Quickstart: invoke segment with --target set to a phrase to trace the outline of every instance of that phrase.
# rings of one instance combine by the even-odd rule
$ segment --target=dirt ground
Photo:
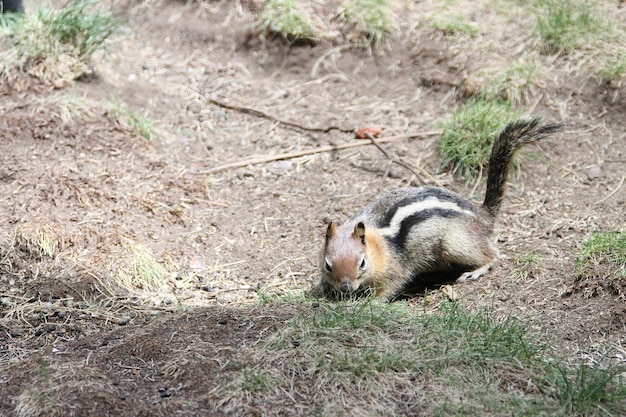
[[[115,6],[120,13],[132,13],[132,33],[111,45],[109,57],[96,65],[95,75],[72,86],[78,95],[94,102],[114,97],[158,123],[161,133],[150,142],[103,110],[93,109],[70,117],[56,98],[65,93],[34,84],[0,96],[0,261],[0,415],[97,415],[170,415],[198,415],[203,409],[219,413],[213,390],[229,376],[229,367],[241,348],[254,344],[294,314],[297,308],[253,307],[261,294],[272,296],[310,289],[318,280],[318,258],[327,221],[346,219],[383,190],[422,182],[410,172],[389,162],[377,148],[364,146],[210,173],[213,168],[248,158],[353,142],[349,129],[372,125],[381,126],[384,137],[439,129],[437,123],[460,102],[459,79],[475,68],[482,57],[455,53],[439,33],[417,30],[396,41],[384,52],[342,48],[325,44],[288,47],[278,39],[262,39],[252,27],[255,3],[219,1],[202,3],[166,1],[155,7],[122,1]],[[613,348],[622,351],[626,333],[626,288],[610,286],[600,267],[580,279],[573,265],[582,242],[594,232],[623,229],[626,219],[626,90],[599,84],[582,75],[546,85],[532,111],[546,120],[567,122],[565,131],[529,150],[535,156],[523,158],[521,177],[512,181],[507,203],[497,223],[497,241],[503,257],[498,267],[479,280],[453,286],[461,301],[469,305],[488,306],[497,314],[528,318],[558,346],[575,357]],[[107,277],[123,270],[125,257],[133,244],[149,248],[167,271],[169,288],[146,298],[109,289]],[[456,180],[439,165],[435,136],[388,142],[387,151],[429,171],[437,181],[469,198],[475,185]],[[341,127],[325,132],[291,128],[272,119],[215,105],[211,100],[259,110],[306,127]],[[49,239],[50,252],[44,254],[36,243],[42,235]],[[481,199],[484,183],[471,197]]]

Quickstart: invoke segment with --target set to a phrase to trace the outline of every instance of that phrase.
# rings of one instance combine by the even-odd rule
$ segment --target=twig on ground
[[[245,113],[254,115],[260,117],[266,118],[285,126],[306,131],[326,133],[335,130],[345,133],[350,133],[354,131],[354,129],[347,129],[336,126],[324,127],[326,128],[309,127],[293,122],[283,120],[271,114],[257,109],[241,106],[228,104],[213,98],[202,96],[206,101],[220,107]]]
[[[613,195],[620,189],[623,184],[625,179],[626,179],[626,176],[622,176],[620,182],[616,188],[607,195],[601,199],[594,203],[594,205],[597,205],[605,201]]]
[[[338,53],[345,49],[349,49],[353,47],[357,47],[357,45],[349,44],[345,44],[332,48],[326,52],[319,58],[316,61],[312,67],[310,74],[311,78],[316,78],[318,69],[322,62],[329,56],[334,53]]]
[[[374,146],[378,148],[385,156],[388,160],[405,168],[412,172],[423,184],[426,184],[427,182],[422,175],[426,176],[433,183],[439,186],[443,185],[436,179],[421,167],[414,166],[392,157],[381,145],[377,139],[370,133],[366,131],[366,135]]]
[[[314,149],[305,150],[273,155],[269,155],[231,163],[212,168],[208,170],[198,172],[198,174],[212,174],[231,169],[239,168],[244,166],[295,158],[320,153],[329,152],[356,147],[363,146],[371,144],[371,142],[361,141],[354,141],[345,144],[325,146]],[[377,140],[378,143],[383,143],[412,138],[424,138],[442,134],[440,130],[432,131],[417,132],[410,134],[386,137]]]

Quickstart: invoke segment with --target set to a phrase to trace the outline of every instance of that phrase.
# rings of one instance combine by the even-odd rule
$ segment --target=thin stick
[[[285,126],[302,130],[307,131],[327,133],[333,130],[336,130],[345,133],[350,133],[354,131],[354,129],[346,129],[336,126],[332,126],[324,128],[309,127],[301,125],[297,123],[283,120],[273,115],[257,109],[235,105],[231,105],[210,97],[206,97],[199,95],[207,101],[219,107],[254,115],[258,117],[262,117],[276,122]]]
[[[374,138],[374,136],[367,132],[366,135],[370,140],[385,156],[388,160],[401,166],[407,169],[413,173],[423,184],[426,184],[426,180],[420,175],[423,174],[429,178],[432,182],[440,186],[442,185],[433,177],[426,171],[420,167],[415,167],[398,159],[391,157],[387,151],[382,147],[378,140]],[[417,173],[418,169],[421,173]]]
[[[355,141],[344,144],[325,146],[319,148],[280,154],[274,155],[269,155],[231,163],[212,168],[208,170],[198,172],[198,174],[212,174],[241,167],[280,160],[291,159],[303,156],[320,153],[329,152],[361,146],[370,145],[372,142],[360,141]],[[390,142],[412,138],[424,138],[432,136],[440,135],[442,131],[425,131],[411,134],[394,136],[378,139],[378,143]]]
[[[597,205],[603,202],[609,198],[613,195],[620,189],[623,184],[626,177],[626,176],[622,176],[621,180],[617,187],[606,196],[593,204],[596,205]]]
[[[345,44],[331,49],[324,53],[321,57],[317,59],[312,68],[310,74],[311,78],[315,78],[317,75],[317,71],[322,62],[330,55],[336,52],[340,52],[345,49],[349,49],[355,45],[349,44]]]

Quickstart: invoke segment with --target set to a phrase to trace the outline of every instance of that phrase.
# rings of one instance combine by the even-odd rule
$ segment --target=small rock
[[[117,324],[120,325],[124,325],[128,324],[131,318],[128,316],[124,316],[117,320]]]
[[[217,321],[219,322],[216,322],[220,325],[226,325],[228,322],[228,320],[224,318]]]
[[[590,181],[597,178],[601,178],[605,176],[603,169],[599,166],[595,165],[592,165],[585,170],[585,173]]]
[[[270,173],[274,174],[275,175],[280,176],[285,174],[292,170],[293,170],[293,165],[291,161],[278,161],[269,168]]]
[[[206,269],[206,264],[199,258],[193,258],[191,260],[190,259],[189,268],[194,269]]]

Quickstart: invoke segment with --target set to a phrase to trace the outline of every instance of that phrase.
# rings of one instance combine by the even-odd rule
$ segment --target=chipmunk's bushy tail
[[[482,206],[494,217],[498,214],[504,196],[507,178],[515,152],[525,145],[538,141],[561,129],[563,124],[547,124],[539,127],[540,118],[533,118],[528,120],[520,120],[509,123],[494,141],[489,163],[486,195]]]

